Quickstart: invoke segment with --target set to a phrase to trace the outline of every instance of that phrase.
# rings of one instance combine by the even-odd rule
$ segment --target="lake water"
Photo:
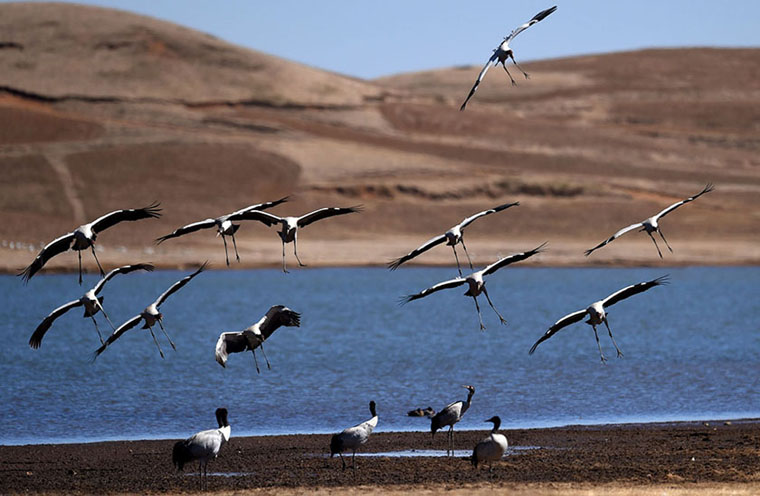
[[[287,275],[275,270],[209,271],[200,275],[163,305],[164,322],[178,349],[174,352],[158,332],[167,359],[161,360],[148,332],[135,327],[91,364],[91,356],[99,343],[90,319],[83,319],[81,307],[58,319],[37,351],[26,344],[34,328],[53,309],[82,295],[98,278],[89,274],[81,288],[74,274],[38,275],[26,287],[14,276],[0,276],[0,338],[2,342],[0,366],[0,444],[50,443],[124,439],[179,438],[215,425],[214,408],[227,406],[233,435],[334,432],[369,418],[368,400],[376,400],[380,430],[429,430],[429,419],[406,417],[406,410],[430,406],[437,410],[467,395],[461,384],[475,385],[474,402],[457,429],[490,429],[484,420],[498,414],[505,428],[583,424],[760,417],[760,267],[725,267],[616,269],[506,268],[487,279],[491,298],[510,324],[503,327],[484,299],[479,297],[487,330],[480,332],[473,302],[457,287],[399,307],[398,298],[454,276],[454,268],[348,269],[295,269]],[[667,274],[672,282],[612,306],[609,321],[625,357],[618,360],[605,330],[599,337],[610,363],[602,366],[590,326],[580,323],[564,329],[528,356],[528,348],[557,319],[625,286]],[[258,351],[262,374],[256,374],[251,353],[233,354],[225,370],[214,361],[214,347],[220,331],[239,330],[258,320],[272,304],[284,304],[302,313],[302,328],[280,328],[265,345],[273,370],[267,370]],[[186,272],[164,271],[117,276],[104,289],[106,309],[116,326],[136,314]],[[102,331],[111,331],[103,316],[98,316]]]

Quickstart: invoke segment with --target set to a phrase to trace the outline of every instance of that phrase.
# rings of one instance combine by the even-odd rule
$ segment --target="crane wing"
[[[643,292],[653,287],[660,285],[669,284],[668,276],[666,275],[647,282],[644,282],[632,285],[622,289],[605,298],[602,302],[603,307],[611,306],[618,302],[636,294]]]
[[[282,305],[277,305],[270,308],[260,323],[259,330],[263,337],[263,339],[268,339],[276,329],[282,326],[300,327],[300,314]]]
[[[137,315],[133,317],[133,318],[119,326],[95,352],[93,358],[93,360],[97,358],[106,348],[124,334],[124,333],[133,328],[142,320],[142,315]]]
[[[505,41],[510,41],[516,37],[519,34],[531,26],[539,22],[555,11],[557,10],[557,5],[542,11],[537,14],[529,21],[514,29],[505,39]]]
[[[78,306],[82,306],[82,302],[79,300],[74,300],[63,305],[52,311],[37,327],[30,338],[29,343],[31,348],[36,349],[40,347],[42,339],[51,326],[54,321],[69,310]]]
[[[174,283],[173,285],[162,294],[158,298],[154,303],[157,308],[170,296],[181,289],[185,285],[196,276],[206,269],[208,262],[204,262],[195,272]]]
[[[419,247],[404,256],[394,260],[389,263],[388,266],[390,270],[395,270],[402,264],[441,243],[445,242],[446,236],[443,234],[432,238]]]
[[[519,202],[514,202],[512,203],[504,204],[478,213],[466,218],[459,224],[459,228],[462,229],[466,227],[474,221],[479,218],[484,216],[504,210],[513,206],[519,206]]]
[[[660,212],[655,216],[658,219],[663,217],[672,211],[684,204],[692,201],[704,194],[713,191],[714,189],[713,185],[709,182],[702,191],[695,195],[686,199],[676,203],[666,208]]]
[[[545,242],[536,248],[526,252],[519,253],[503,258],[488,266],[483,271],[483,275],[489,275],[495,272],[499,269],[510,264],[524,260],[536,254],[543,252],[543,249],[547,243]]]
[[[445,281],[437,284],[430,288],[424,290],[416,294],[404,296],[401,300],[401,304],[405,304],[414,300],[422,298],[440,290],[452,288],[460,286],[466,282],[466,278],[459,277],[454,279]]]
[[[24,281],[26,283],[41,269],[48,260],[55,256],[68,250],[70,247],[74,238],[74,233],[71,232],[52,241],[41,250],[32,263],[18,274]]]
[[[248,339],[240,332],[226,332],[220,334],[215,349],[215,356],[216,360],[222,367],[226,367],[226,362],[229,354],[246,351],[248,348]]]
[[[134,221],[149,218],[159,218],[161,209],[159,207],[160,203],[155,202],[147,207],[136,209],[126,209],[114,211],[102,216],[91,223],[91,227],[94,232],[98,233],[122,221]]]
[[[640,222],[626,227],[620,230],[614,234],[604,241],[600,243],[596,246],[590,249],[585,251],[585,256],[589,256],[593,252],[598,249],[604,246],[617,238],[630,231],[639,228],[644,225]]]
[[[255,220],[261,222],[267,226],[271,226],[275,224],[281,223],[285,220],[278,216],[265,212],[258,210],[249,210],[236,216],[236,220]]]
[[[108,281],[115,276],[119,274],[126,274],[134,271],[141,270],[152,272],[155,267],[151,264],[136,264],[119,267],[108,272],[95,286],[93,290],[96,295],[98,295]]]
[[[563,328],[574,323],[581,321],[587,313],[587,310],[580,310],[563,317],[550,327],[536,342],[530,349],[529,354],[533,354],[540,343],[550,338],[557,332]]]
[[[464,111],[467,104],[471,98],[474,94],[477,88],[483,79],[488,70],[491,66],[491,64],[498,60],[497,52],[495,49],[494,52],[486,63],[481,70],[477,78],[468,95],[463,103],[460,108],[460,111]]]
[[[159,244],[169,239],[185,235],[203,229],[214,227],[216,224],[216,220],[209,218],[202,221],[195,222],[179,228],[169,234],[160,237],[155,240],[157,244]]]
[[[322,208],[299,217],[297,223],[298,227],[304,227],[314,222],[334,216],[358,212],[362,211],[362,206],[354,206],[345,208],[330,207]]]
[[[260,211],[269,209],[280,204],[288,201],[289,197],[287,196],[275,201],[267,202],[249,206],[239,210],[227,216],[228,220],[251,220],[245,218],[244,214],[251,211]]]

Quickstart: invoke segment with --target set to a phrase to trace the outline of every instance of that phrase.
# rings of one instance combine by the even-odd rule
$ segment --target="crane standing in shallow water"
[[[458,423],[469,408],[471,404],[471,400],[476,389],[470,385],[463,385],[462,387],[468,389],[468,395],[466,401],[458,401],[451,403],[431,418],[431,437],[434,438],[436,431],[448,426],[449,430],[447,434],[447,456],[450,452],[453,457],[454,451],[453,434],[454,424]]]
[[[346,429],[341,432],[332,436],[330,444],[330,457],[332,458],[336,452],[341,457],[343,471],[346,469],[346,463],[342,453],[343,451],[352,450],[352,468],[356,469],[355,460],[355,454],[357,449],[362,445],[366,443],[378,422],[378,417],[376,411],[376,405],[374,401],[370,401],[369,407],[372,417],[368,420],[357,425]]]
[[[504,435],[497,432],[500,426],[501,421],[499,416],[494,416],[484,422],[493,422],[494,426],[489,436],[480,441],[475,447],[471,458],[471,462],[476,469],[479,463],[489,462],[489,472],[493,468],[492,463],[501,459],[508,448],[508,443],[507,439]]]
[[[216,459],[221,449],[229,440],[231,432],[231,428],[228,422],[228,411],[224,408],[218,408],[215,412],[219,428],[198,432],[186,440],[176,442],[173,448],[172,461],[178,471],[182,471],[185,464],[198,460],[199,464],[199,482],[201,486],[207,487],[207,465],[210,459]]]

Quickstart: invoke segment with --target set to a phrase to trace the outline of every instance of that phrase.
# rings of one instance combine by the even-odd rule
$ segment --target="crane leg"
[[[486,328],[483,323],[482,318],[482,317],[477,299],[474,295],[473,297],[478,315],[480,326],[480,330],[485,330]]]
[[[228,266],[230,265],[229,261],[227,244],[226,242],[226,238],[224,234],[221,235],[221,236],[223,240],[225,250],[225,254],[226,264]]]
[[[257,358],[255,352],[255,350],[252,350],[253,356],[255,363],[256,370],[258,374],[260,374],[260,370],[258,365]]]
[[[283,239],[282,244],[282,269],[284,273],[288,273],[289,272],[286,268],[285,253],[285,242]]]
[[[297,232],[294,237],[294,253],[297,260],[299,264],[299,266],[303,267],[307,266],[301,262],[297,252]]]
[[[508,75],[510,79],[513,86],[517,86],[517,84],[509,72],[504,62],[502,65],[504,69]]]
[[[452,245],[452,248],[454,252],[455,258],[456,259],[458,272],[460,277],[463,275],[461,269],[459,261],[457,252],[455,248],[455,245]]]
[[[159,325],[162,331],[168,340],[172,348],[176,351],[176,347],[174,343],[169,336],[164,327],[161,321],[162,320],[158,320]]]
[[[98,303],[98,307],[103,314],[106,319],[112,328],[115,333],[115,327],[110,319],[104,309],[100,303]],[[94,315],[93,317],[93,322],[94,320]]]
[[[339,455],[341,459],[342,463],[342,470],[344,470],[346,469],[346,465],[345,460],[341,452],[339,452]]]
[[[158,350],[160,354],[161,358],[164,358],[164,354],[160,346],[151,326],[148,327],[148,328],[156,346],[157,346]]]
[[[353,450],[352,457],[352,464],[351,468],[354,470],[356,469],[355,458],[355,456],[356,450]]]
[[[82,282],[82,269],[81,254],[81,250],[79,250],[77,251],[78,255],[78,259],[79,275],[79,283],[81,286]]]
[[[101,345],[105,344],[104,339],[103,341],[102,335],[99,329],[98,325],[94,316],[90,316],[94,324],[101,343]]]
[[[485,287],[485,285],[483,289],[487,300],[492,309],[493,309],[498,316],[502,325],[507,325],[507,321],[503,317],[498,311],[495,307],[490,299],[490,298]]]
[[[263,345],[263,340],[262,343],[259,345],[266,362],[268,370],[271,370],[271,366],[269,361],[264,350]]]
[[[468,259],[470,270],[474,270],[472,262],[466,247],[463,237],[462,236],[461,241],[462,245],[466,255]]]
[[[101,277],[105,277],[105,273],[97,257],[96,252],[94,247],[94,243],[93,245],[91,245],[90,244],[92,253],[95,259],[99,269]]]
[[[660,229],[658,228],[657,232],[658,232],[660,236],[665,243],[670,252],[673,253],[673,251]]]
[[[528,73],[524,71],[516,61],[513,55],[511,54],[510,53],[510,58],[511,58],[513,62],[524,75],[524,76],[526,79],[530,79],[530,77]]]
[[[652,235],[651,233],[647,232],[647,233],[652,240],[656,247],[660,258],[663,258],[660,250],[658,245],[657,244],[655,239]]]
[[[604,323],[608,330],[609,336],[611,339],[616,349],[618,358],[619,357],[623,357],[623,353],[622,353],[617,345],[613,336],[611,332],[611,330],[608,324],[607,318],[605,316]]]
[[[236,245],[235,235],[233,234],[230,236],[232,237],[233,245],[237,262],[240,262],[240,259]]]
[[[595,325],[592,325],[598,347],[600,354],[600,356],[602,363],[606,363],[607,359],[605,358],[603,354],[598,336],[597,330]]]

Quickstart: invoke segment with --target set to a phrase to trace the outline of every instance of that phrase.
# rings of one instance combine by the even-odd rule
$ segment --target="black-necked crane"
[[[468,395],[466,401],[458,401],[451,403],[432,417],[431,422],[431,437],[434,438],[436,431],[448,426],[449,430],[447,434],[447,455],[454,453],[453,433],[454,425],[460,421],[464,414],[469,409],[475,390],[474,386],[469,385],[463,385],[462,387],[468,389]]]
[[[493,208],[479,212],[471,216],[466,218],[460,223],[452,227],[444,233],[429,240],[419,247],[404,256],[392,261],[388,265],[390,270],[394,270],[404,263],[414,258],[432,248],[444,242],[453,249],[460,277],[462,273],[456,249],[456,244],[461,243],[469,262],[470,269],[472,270],[473,266],[464,241],[464,235],[463,230],[473,222],[478,219],[484,216],[502,211],[513,206],[519,206],[519,202],[510,203],[503,204]]]
[[[358,212],[362,210],[362,206],[356,206],[344,208],[332,207],[325,207],[303,215],[299,217],[280,217],[266,212],[258,211],[250,211],[247,217],[252,220],[257,220],[269,226],[280,224],[282,229],[278,232],[282,242],[282,268],[283,272],[287,272],[285,260],[285,243],[294,242],[294,254],[300,266],[305,266],[300,260],[297,251],[297,241],[298,229],[305,227],[314,222],[334,216]]]
[[[464,110],[468,102],[475,92],[478,86],[491,66],[501,63],[511,81],[513,86],[517,84],[509,72],[506,66],[506,62],[511,58],[513,62],[524,75],[527,80],[530,76],[518,65],[514,57],[513,52],[509,44],[516,36],[526,29],[542,20],[555,11],[558,8],[555,6],[538,13],[529,21],[514,29],[493,51],[493,53],[486,64],[481,70],[475,82],[466,99],[460,108],[460,112]]]
[[[489,296],[485,286],[484,276],[492,274],[502,267],[524,260],[532,256],[542,252],[546,242],[532,250],[526,252],[514,254],[503,258],[479,271],[472,273],[466,277],[459,277],[439,283],[419,293],[402,297],[401,304],[404,304],[414,300],[419,299],[441,290],[457,287],[466,284],[468,285],[468,290],[463,294],[466,296],[471,296],[475,302],[481,330],[485,329],[477,298],[481,293],[484,294],[489,304],[499,318],[501,323],[506,325],[507,321],[496,309]]]
[[[661,232],[659,224],[659,220],[666,215],[681,206],[696,199],[702,195],[714,190],[713,185],[708,183],[702,191],[695,195],[673,204],[661,211],[657,214],[642,221],[623,228],[604,241],[600,243],[595,247],[585,251],[585,255],[588,256],[596,250],[604,246],[626,233],[636,229],[646,232],[652,240],[656,247],[660,258],[662,258],[662,254],[652,233],[657,232],[665,243],[671,253],[674,252]]]
[[[479,463],[489,463],[489,470],[493,469],[492,463],[498,461],[502,458],[508,447],[508,442],[506,436],[497,432],[501,424],[500,416],[494,416],[484,421],[491,422],[494,424],[489,436],[477,443],[473,451],[471,458],[471,462],[476,469]]]
[[[352,468],[356,469],[355,460],[355,455],[356,451],[361,445],[365,444],[376,427],[378,422],[378,417],[376,411],[376,405],[374,401],[370,401],[369,407],[372,417],[368,420],[361,423],[355,426],[345,429],[341,432],[332,436],[330,444],[330,457],[332,458],[336,452],[340,456],[342,463],[342,467],[345,471],[346,465],[342,452],[352,450]]]
[[[164,358],[163,352],[153,331],[152,327],[157,323],[169,342],[172,348],[176,350],[176,346],[167,333],[163,325],[163,314],[159,311],[159,307],[173,294],[178,291],[206,268],[207,261],[193,273],[176,282],[153,302],[149,305],[139,314],[124,323],[111,334],[102,346],[95,351],[93,360],[97,358],[104,350],[126,332],[138,325],[140,321],[144,321],[143,329],[148,329],[159,352],[161,357]]]
[[[150,264],[135,264],[120,267],[112,270],[107,274],[92,288],[77,300],[71,301],[57,308],[46,317],[37,327],[30,338],[29,345],[34,349],[41,347],[41,341],[56,319],[64,314],[71,309],[81,306],[85,308],[83,317],[90,317],[94,324],[102,345],[104,342],[97,323],[95,316],[100,310],[115,332],[115,329],[103,306],[104,297],[98,295],[103,289],[105,285],[110,279],[119,274],[126,274],[137,270],[154,271],[154,266]]]
[[[169,234],[156,239],[156,243],[159,244],[169,239],[178,237],[204,229],[215,227],[217,228],[217,237],[221,237],[223,241],[225,250],[226,266],[230,265],[229,261],[226,237],[230,235],[233,245],[236,259],[239,263],[240,259],[236,245],[235,234],[240,227],[240,224],[235,224],[234,221],[251,220],[246,216],[252,211],[260,211],[268,209],[288,201],[288,196],[278,200],[249,206],[231,213],[214,218],[210,218],[183,226]]]
[[[216,459],[221,449],[229,440],[231,432],[231,428],[228,422],[228,411],[224,408],[218,408],[215,412],[218,428],[201,431],[186,439],[175,443],[172,452],[172,461],[178,471],[183,471],[184,465],[197,460],[199,464],[199,484],[207,487],[207,464],[212,459]]]
[[[220,334],[215,349],[215,360],[225,368],[229,353],[243,352],[250,350],[253,354],[256,370],[258,374],[260,371],[256,357],[255,350],[260,347],[266,361],[267,367],[272,369],[263,348],[263,344],[280,326],[300,327],[300,314],[282,305],[276,305],[271,307],[263,317],[257,322],[240,332],[227,332]]]
[[[668,276],[666,275],[647,282],[638,283],[624,288],[616,292],[604,299],[592,303],[588,308],[574,312],[563,317],[548,329],[545,333],[530,349],[529,354],[533,354],[540,343],[550,338],[560,330],[565,327],[582,320],[585,316],[589,317],[586,323],[592,327],[596,339],[602,363],[607,361],[602,351],[596,327],[604,323],[608,330],[609,336],[616,349],[618,358],[624,356],[623,355],[616,343],[608,323],[608,315],[605,309],[629,297],[646,291],[656,286],[663,285],[668,283]]]
[[[82,274],[81,251],[90,248],[100,271],[101,276],[105,275],[96,254],[94,245],[98,234],[104,230],[124,221],[135,221],[143,219],[160,217],[159,202],[143,208],[117,210],[104,215],[89,223],[79,226],[75,230],[56,239],[49,243],[41,250],[32,263],[18,274],[26,283],[43,267],[45,263],[53,257],[70,249],[77,251],[79,263],[79,284],[82,285]]]

